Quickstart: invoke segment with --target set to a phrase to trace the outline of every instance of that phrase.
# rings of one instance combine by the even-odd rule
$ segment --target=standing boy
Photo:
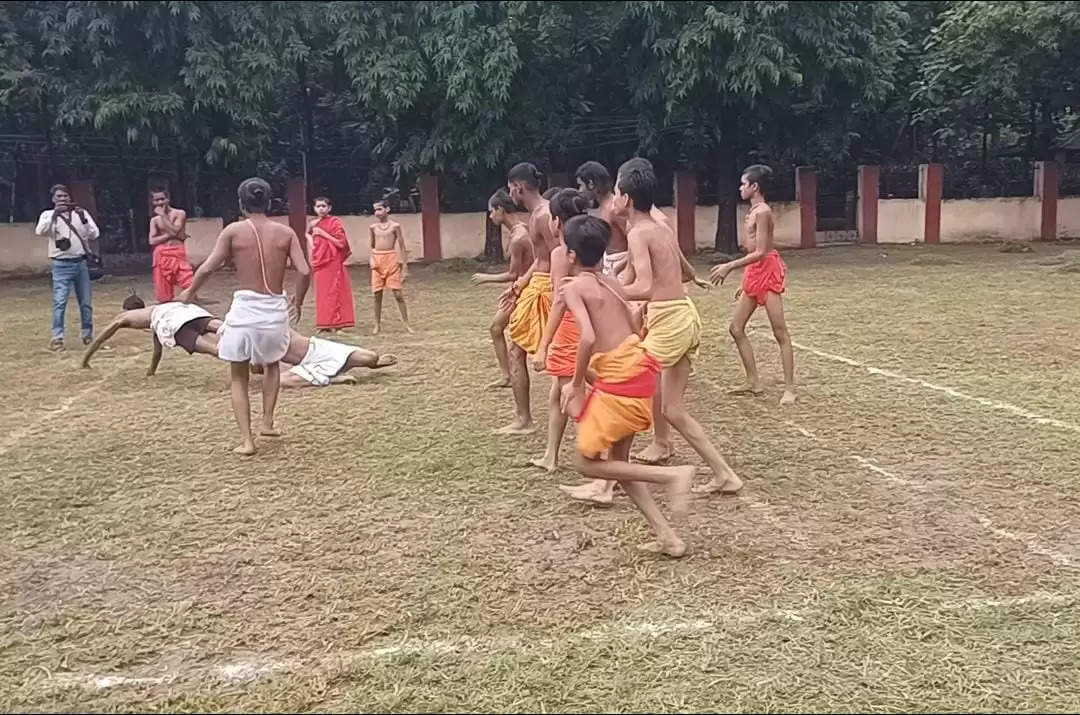
[[[241,445],[234,450],[237,454],[248,456],[256,451],[251,429],[250,404],[248,393],[249,363],[254,362],[264,366],[262,436],[273,437],[281,436],[274,423],[274,415],[280,384],[279,361],[286,355],[290,340],[290,312],[298,318],[310,281],[310,270],[298,238],[291,228],[271,221],[266,215],[272,194],[268,183],[260,178],[250,178],[241,183],[238,189],[240,207],[245,220],[231,223],[221,232],[211,253],[195,274],[192,284],[177,299],[187,304],[209,275],[231,259],[240,288],[234,292],[232,303],[220,329],[219,358],[230,362],[232,407],[241,433]],[[290,258],[298,276],[295,294],[291,302],[284,293],[285,271]]]
[[[153,248],[153,265],[152,272],[155,291],[155,298],[158,303],[172,302],[177,287],[184,290],[190,287],[193,277],[193,272],[189,263],[185,245],[186,237],[186,211],[171,206],[170,194],[165,190],[155,190],[150,193],[154,216],[150,220],[148,241]]]
[[[315,198],[314,207],[316,218],[308,227],[308,239],[310,243],[311,266],[315,289],[316,314],[315,325],[317,330],[323,333],[333,332],[356,326],[351,282],[345,264],[352,252],[342,221],[331,213],[331,201],[323,196]]]
[[[508,271],[497,274],[475,273],[470,280],[473,285],[513,282],[521,276],[533,261],[532,249],[525,218],[517,211],[518,207],[511,199],[506,189],[500,188],[489,200],[488,206],[490,220],[496,225],[507,230],[509,234],[508,252]],[[507,343],[505,333],[513,308],[499,305],[493,318],[489,330],[501,375],[500,379],[488,385],[489,388],[505,388],[511,386],[511,381]]]
[[[390,210],[386,201],[378,201],[373,204],[376,222],[370,225],[370,261],[372,290],[374,297],[374,312],[375,322],[373,334],[378,334],[381,330],[383,292],[386,287],[391,289],[397,302],[403,323],[408,333],[414,332],[409,324],[407,308],[403,294],[403,282],[407,276],[408,255],[400,224],[389,219]]]
[[[782,298],[786,285],[786,265],[774,247],[774,219],[765,197],[766,188],[772,176],[772,169],[764,165],[754,165],[747,168],[741,177],[740,198],[750,201],[750,209],[745,219],[748,253],[744,257],[713,267],[711,276],[714,283],[721,283],[732,270],[744,266],[743,278],[729,330],[736,343],[747,377],[747,385],[730,392],[735,395],[760,394],[764,391],[757,369],[752,346],[745,332],[746,323],[759,306],[764,306],[775,338],[780,348],[785,385],[780,405],[795,403],[794,363],[792,343],[786,324]]]

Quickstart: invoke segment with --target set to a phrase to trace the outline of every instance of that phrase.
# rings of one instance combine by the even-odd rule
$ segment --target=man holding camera
[[[82,343],[90,344],[93,337],[93,314],[91,302],[91,282],[87,260],[94,254],[90,242],[98,239],[100,232],[92,217],[83,209],[72,202],[68,188],[60,183],[50,189],[54,208],[41,213],[34,233],[49,239],[49,253],[53,286],[51,351],[62,350],[64,346],[65,313],[70,292],[74,289],[80,310]]]

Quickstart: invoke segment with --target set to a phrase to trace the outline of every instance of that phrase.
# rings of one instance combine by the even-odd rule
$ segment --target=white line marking
[[[853,459],[865,468],[884,477],[889,481],[909,488],[918,489],[925,489],[925,484],[900,477],[874,464],[870,459],[857,455],[852,455]]]
[[[815,441],[819,442],[823,441],[820,437],[808,429],[791,421],[785,421],[786,424],[803,436]]]
[[[77,393],[66,398],[59,407],[37,418],[10,432],[0,445],[0,456],[4,456],[42,425],[51,420],[64,414],[70,410],[72,406],[93,392],[101,388],[106,378],[102,379]]]
[[[821,357],[866,370],[870,374],[899,380],[945,394],[951,397],[973,402],[995,410],[1005,411],[1044,426],[1049,426],[1080,433],[1080,426],[1066,421],[1044,416],[1021,407],[1004,402],[967,394],[953,388],[936,384],[922,379],[908,377],[895,371],[877,368],[855,360],[816,349],[793,341],[792,344],[796,347]]]
[[[1042,545],[1036,537],[1025,534],[1017,534],[993,525],[990,519],[976,514],[977,521],[985,528],[1003,538],[1021,543],[1034,553],[1046,557],[1060,565],[1076,568],[1077,564],[1071,557],[1059,551]]]

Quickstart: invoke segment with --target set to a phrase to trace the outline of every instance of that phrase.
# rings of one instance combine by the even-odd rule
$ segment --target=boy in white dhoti
[[[280,385],[279,362],[288,350],[290,335],[290,312],[298,318],[310,281],[310,269],[297,236],[291,228],[271,221],[265,215],[270,203],[270,186],[262,178],[250,178],[241,183],[238,189],[240,207],[245,219],[226,226],[219,236],[213,251],[196,272],[191,286],[180,294],[178,301],[189,302],[210,275],[231,258],[240,288],[234,292],[232,304],[219,331],[218,356],[231,363],[231,387],[232,405],[241,434],[241,444],[233,451],[242,455],[253,455],[256,450],[251,430],[250,403],[248,394],[249,362],[265,366],[263,385],[263,418],[260,435],[268,437],[281,436],[274,424],[274,412]],[[290,259],[298,275],[295,294],[291,302],[284,292],[285,270]]]

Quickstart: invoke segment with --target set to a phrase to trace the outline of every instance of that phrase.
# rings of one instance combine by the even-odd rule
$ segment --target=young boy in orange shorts
[[[744,267],[742,282],[729,330],[735,342],[747,376],[747,385],[730,392],[737,395],[753,394],[758,396],[764,392],[757,370],[753,349],[745,331],[749,319],[759,306],[764,306],[774,334],[780,348],[785,385],[780,405],[795,403],[794,363],[792,343],[786,324],[781,296],[785,290],[787,267],[774,247],[774,219],[765,197],[765,191],[773,171],[766,165],[754,165],[745,169],[741,178],[740,197],[750,202],[750,209],[745,219],[748,254],[741,258],[715,266],[710,273],[714,283],[720,284],[733,269]]]
[[[688,495],[695,471],[694,466],[666,467],[629,463],[629,451],[634,434],[651,427],[653,399],[662,365],[644,350],[639,336],[640,322],[616,289],[601,275],[603,255],[610,236],[610,225],[595,216],[577,216],[565,223],[564,234],[572,278],[562,285],[563,299],[577,322],[581,335],[573,380],[562,389],[561,406],[565,413],[578,419],[578,469],[588,478],[618,481],[652,526],[657,539],[639,547],[643,551],[679,558],[686,553],[686,546],[663,516],[644,483],[657,483],[667,487],[672,513],[682,515],[688,508]],[[592,389],[587,393],[586,378],[591,377]]]
[[[371,253],[370,259],[372,291],[374,296],[374,315],[375,321],[373,334],[378,334],[381,330],[382,304],[384,288],[391,289],[397,302],[405,329],[410,333],[414,332],[409,324],[408,313],[403,293],[403,282],[407,276],[408,255],[400,224],[389,219],[390,210],[386,201],[377,201],[372,205],[377,220],[369,228]]]

